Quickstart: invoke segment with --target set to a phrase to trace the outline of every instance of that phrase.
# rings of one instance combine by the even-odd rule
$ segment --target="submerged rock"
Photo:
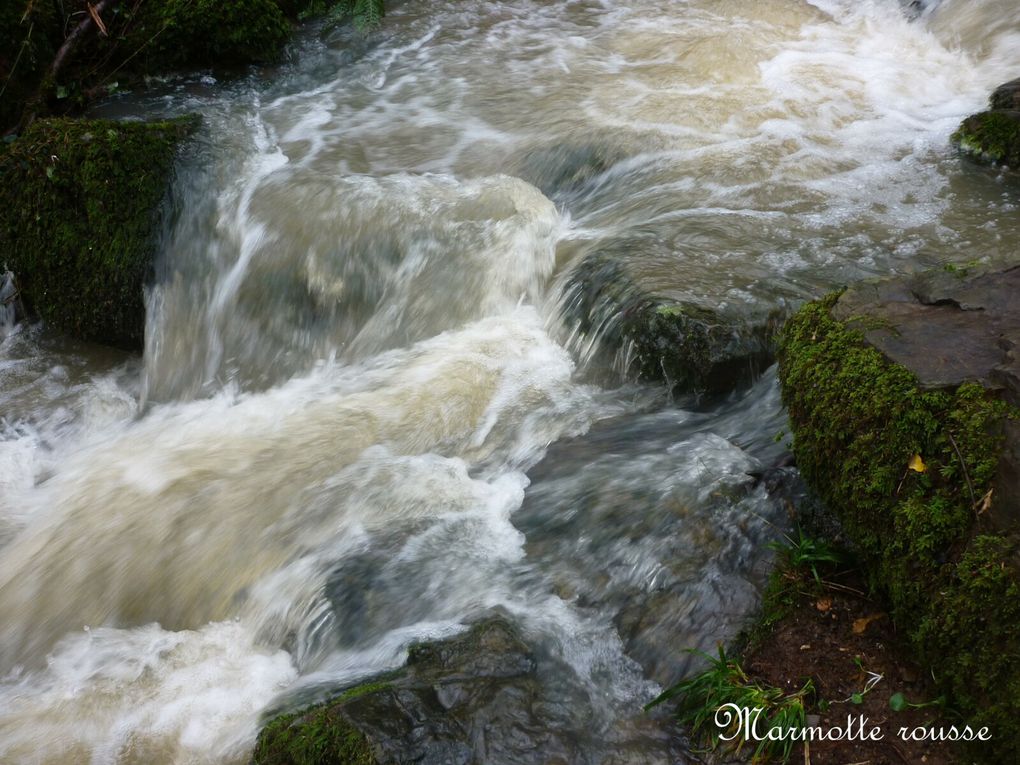
[[[152,262],[162,223],[179,144],[197,127],[197,118],[180,118],[161,122],[140,123],[55,119],[37,121],[0,156],[0,249],[7,267],[16,275],[26,307],[48,322],[72,336],[122,347],[141,348],[145,319],[143,288],[152,271]]]
[[[587,141],[570,143],[566,142],[532,148],[518,161],[517,175],[540,189],[544,195],[558,202],[567,201],[580,193],[625,156],[622,151],[613,147],[608,142]]]
[[[562,311],[566,322],[574,326],[579,334],[598,343],[602,352],[617,356],[617,366],[643,380],[665,382],[673,391],[725,392],[756,378],[772,362],[775,330],[780,318],[772,315],[761,321],[753,321],[699,304],[658,295],[645,289],[629,275],[623,261],[611,256],[595,254],[585,258],[571,274],[564,290]]]
[[[887,596],[893,617],[921,661],[936,669],[938,683],[976,728],[988,725],[993,739],[972,754],[984,762],[1013,761],[1013,742],[1020,730],[1020,560],[1018,556],[1020,432],[1014,342],[1020,335],[1020,311],[1014,299],[1020,286],[1020,267],[994,273],[937,272],[865,285],[805,306],[785,327],[779,354],[783,395],[795,434],[794,449],[798,466],[810,486],[839,517],[873,586]]]

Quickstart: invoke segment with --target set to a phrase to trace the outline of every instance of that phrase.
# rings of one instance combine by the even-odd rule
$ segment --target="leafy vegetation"
[[[299,18],[308,18],[320,16],[326,17],[328,23],[335,24],[350,19],[359,30],[366,31],[374,29],[380,25],[385,14],[385,5],[384,0],[341,0],[337,2],[329,0],[312,0],[306,8],[299,14]]]
[[[748,710],[761,710],[759,732],[765,740],[757,741],[751,758],[755,762],[789,759],[794,743],[792,736],[775,736],[773,741],[766,736],[767,731],[803,730],[806,725],[806,705],[813,691],[813,684],[809,679],[795,693],[787,693],[777,688],[765,686],[750,679],[737,660],[727,656],[725,649],[720,645],[717,657],[695,651],[707,660],[708,668],[685,679],[662,693],[645,707],[650,708],[667,701],[676,700],[676,714],[679,722],[690,729],[692,736],[703,736],[714,749],[725,740],[738,755],[748,742],[741,731],[742,720],[736,715],[726,713],[725,704]]]
[[[845,561],[846,554],[826,541],[806,534],[803,529],[798,527],[795,537],[786,535],[786,542],[773,542],[768,545],[777,553],[781,570],[809,570],[816,583],[822,584],[818,567],[828,565],[837,565]]]

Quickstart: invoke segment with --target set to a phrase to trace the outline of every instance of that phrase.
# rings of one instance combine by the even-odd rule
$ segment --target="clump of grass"
[[[751,680],[734,658],[728,656],[720,644],[717,657],[698,651],[691,651],[708,659],[708,668],[683,680],[665,691],[647,705],[646,710],[668,701],[676,700],[676,716],[679,722],[690,730],[692,737],[699,736],[706,738],[713,749],[724,742],[738,754],[750,743],[756,744],[751,762],[788,762],[795,742],[792,736],[786,735],[780,740],[768,740],[766,733],[772,730],[803,730],[806,726],[806,704],[814,691],[813,684],[809,678],[797,692],[789,693]],[[766,740],[749,742],[745,737],[740,716],[719,713],[727,704],[751,711],[760,710],[758,732]]]
[[[824,540],[809,536],[799,527],[795,536],[785,535],[787,541],[777,541],[769,543],[769,547],[777,553],[780,568],[789,571],[809,571],[816,582],[822,584],[819,568],[839,565],[845,562],[847,556],[840,550]]]

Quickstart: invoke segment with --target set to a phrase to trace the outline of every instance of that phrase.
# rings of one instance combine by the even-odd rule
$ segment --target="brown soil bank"
[[[973,727],[988,726],[993,740],[976,744],[968,754],[983,762],[1018,763],[1016,742],[1020,736],[1020,597],[1016,534],[1020,517],[1020,375],[1013,348],[1020,337],[1020,267],[1002,272],[981,274],[945,271],[861,286],[808,305],[787,323],[779,352],[783,394],[795,433],[794,450],[802,475],[843,522],[871,586],[889,601],[892,623]]]

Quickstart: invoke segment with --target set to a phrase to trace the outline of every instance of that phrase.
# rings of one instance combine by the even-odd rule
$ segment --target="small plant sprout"
[[[769,547],[776,552],[785,568],[810,571],[816,582],[821,586],[822,582],[819,572],[819,566],[826,565],[836,565],[843,562],[844,556],[839,550],[822,540],[808,536],[799,526],[795,537],[785,534],[786,542],[777,541],[769,543]]]

